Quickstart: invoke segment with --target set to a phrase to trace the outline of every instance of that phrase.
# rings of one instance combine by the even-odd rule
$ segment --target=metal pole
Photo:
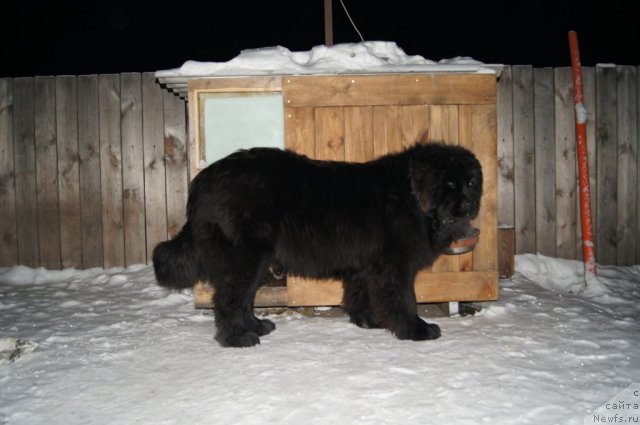
[[[588,278],[596,275],[595,246],[593,240],[590,198],[590,186],[586,131],[587,112],[584,106],[583,99],[583,87],[578,40],[577,35],[575,31],[569,31],[569,38],[570,49],[574,90],[575,117],[576,123],[577,154],[579,177],[581,222],[582,236],[583,258],[585,265],[585,272],[591,276],[586,276],[588,282]]]

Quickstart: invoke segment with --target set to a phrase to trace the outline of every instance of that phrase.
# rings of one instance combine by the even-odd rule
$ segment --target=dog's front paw
[[[257,324],[256,322],[255,333],[259,336],[263,336],[268,334],[275,330],[276,326],[275,323],[270,320],[266,319],[256,319]]]
[[[216,338],[220,344],[224,347],[240,347],[238,348],[251,347],[260,344],[260,340],[258,335],[253,332],[244,332],[246,333],[235,335],[230,335],[223,338],[219,337]]]
[[[421,320],[422,324],[414,327],[413,334],[410,339],[416,341],[438,339],[441,335],[441,331],[439,325],[427,323]]]
[[[434,324],[430,324],[422,320],[420,317],[417,316],[398,332],[395,333],[398,338],[402,340],[411,340],[416,341],[431,340],[439,338],[441,335],[441,331],[438,325]]]

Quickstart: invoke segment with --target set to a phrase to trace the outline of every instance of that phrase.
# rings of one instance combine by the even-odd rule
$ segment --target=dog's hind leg
[[[275,324],[268,319],[258,320],[253,313],[255,295],[258,288],[264,281],[264,276],[268,268],[267,257],[245,250],[236,249],[229,253],[230,266],[225,274],[221,283],[215,285],[214,308],[217,330],[216,338],[222,346],[243,347],[253,346],[260,343],[259,337],[267,334],[275,329]]]
[[[413,283],[415,274],[403,272],[392,266],[386,265],[380,270],[379,274],[371,276],[367,288],[371,303],[373,319],[383,327],[389,330],[398,338],[402,340],[429,340],[438,338],[441,334],[440,328],[435,324],[430,324],[421,319],[417,313],[417,307]]]
[[[227,347],[250,347],[260,343],[259,337],[267,334],[275,329],[275,324],[269,320],[261,320],[255,317],[253,310],[255,295],[258,288],[264,281],[264,277],[268,270],[270,256],[267,250],[245,244],[237,246],[233,244],[218,233],[202,243],[200,252],[208,252],[208,261],[202,262],[213,285],[215,290],[213,299],[215,320],[217,329],[216,338],[221,345]]]

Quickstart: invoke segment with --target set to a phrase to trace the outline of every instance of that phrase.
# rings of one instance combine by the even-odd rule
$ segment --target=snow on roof
[[[487,65],[468,57],[457,57],[436,62],[417,55],[407,55],[395,42],[381,41],[368,41],[360,43],[349,43],[337,44],[330,47],[322,45],[313,47],[310,51],[293,52],[285,47],[279,46],[244,50],[236,57],[227,62],[211,62],[187,61],[179,68],[157,71],[155,75],[161,83],[186,87],[187,81],[192,78],[226,77],[231,76],[298,75],[310,75],[366,73],[450,72],[483,73],[498,73],[502,66]]]

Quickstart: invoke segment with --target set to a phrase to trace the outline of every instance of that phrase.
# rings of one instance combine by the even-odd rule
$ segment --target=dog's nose
[[[471,213],[473,209],[473,204],[468,201],[464,201],[459,204],[459,206],[458,211],[460,215],[467,215]]]

